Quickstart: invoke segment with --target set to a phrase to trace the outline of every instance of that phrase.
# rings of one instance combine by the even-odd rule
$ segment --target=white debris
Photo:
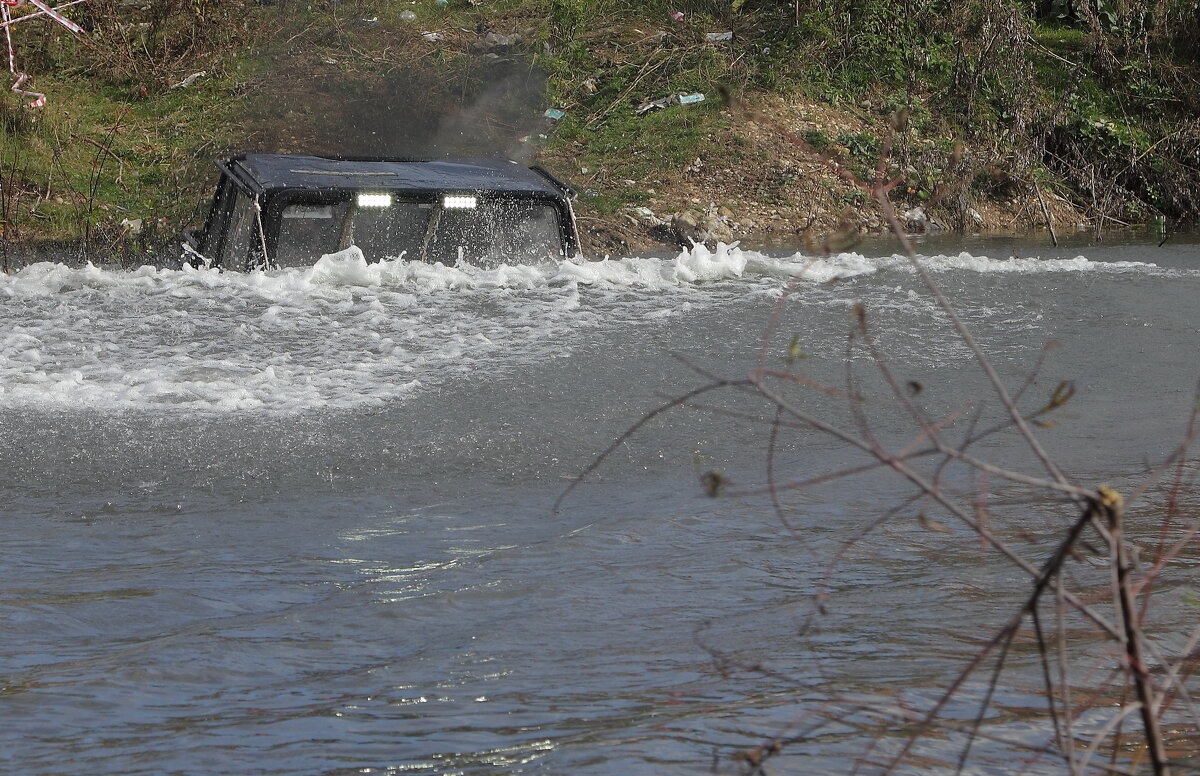
[[[202,70],[191,74],[178,83],[173,85],[171,89],[182,88],[187,88],[191,86],[199,79],[207,75],[207,71]]]

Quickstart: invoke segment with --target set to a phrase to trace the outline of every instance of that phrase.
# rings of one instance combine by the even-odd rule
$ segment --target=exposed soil
[[[653,216],[631,207],[608,217],[589,213],[585,198],[580,207],[580,224],[589,256],[686,244],[708,235],[708,239],[740,240],[747,244],[800,241],[816,250],[852,240],[852,234],[884,231],[887,227],[878,210],[853,182],[837,172],[846,160],[836,149],[817,153],[803,141],[805,131],[816,130],[830,137],[867,132],[883,133],[884,119],[795,97],[787,98],[772,95],[758,97],[744,105],[724,109],[729,125],[715,140],[716,153],[698,156],[685,168],[669,171],[646,183],[653,197],[646,207]],[[910,232],[956,230],[973,233],[1045,230],[1048,215],[1056,231],[1072,230],[1087,220],[1077,208],[1056,193],[1027,186],[1008,187],[1001,199],[954,189],[938,194],[929,202],[894,200],[895,209]],[[926,221],[904,219],[904,214],[924,205]],[[588,187],[603,185],[604,178],[597,173],[582,182]],[[701,226],[690,229],[688,211]],[[562,163],[561,155],[551,154],[548,161]]]

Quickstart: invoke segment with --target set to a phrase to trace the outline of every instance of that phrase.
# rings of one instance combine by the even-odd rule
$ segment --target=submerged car
[[[323,256],[357,246],[368,261],[401,258],[452,265],[461,262],[483,266],[526,263],[578,256],[579,246],[571,200],[575,192],[544,169],[493,158],[396,159],[269,154],[244,154],[216,163],[222,174],[203,228],[185,232],[185,258],[193,263],[239,270],[312,265]]]

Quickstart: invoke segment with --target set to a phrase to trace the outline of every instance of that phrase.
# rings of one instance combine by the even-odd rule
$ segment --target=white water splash
[[[820,258],[797,254],[780,258],[723,244],[711,250],[697,245],[671,259],[626,258],[484,268],[392,260],[369,264],[357,248],[324,257],[312,267],[241,274],[194,268],[120,271],[42,263],[0,277],[0,406],[11,408],[66,408],[125,409],[168,407],[207,411],[260,410],[290,412],[321,408],[348,408],[397,400],[413,390],[498,364],[511,369],[568,354],[582,331],[595,327],[661,320],[722,297],[777,290],[795,278],[801,285],[914,271],[903,256],[873,259],[852,253]],[[987,273],[1156,272],[1153,264],[1062,259],[995,259],[965,254],[924,258],[930,271]],[[895,304],[912,305],[907,294],[893,294]]]

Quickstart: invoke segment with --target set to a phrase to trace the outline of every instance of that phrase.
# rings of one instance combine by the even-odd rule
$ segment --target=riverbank
[[[81,5],[71,12],[89,31],[76,37],[52,26],[17,38],[18,60],[49,99],[45,108],[29,109],[7,91],[0,102],[0,194],[4,255],[17,255],[24,244],[56,239],[81,243],[87,256],[129,264],[160,253],[203,217],[213,180],[212,159],[243,150],[407,156],[496,155],[545,164],[580,191],[577,212],[589,256],[711,240],[843,242],[884,227],[873,205],[845,173],[870,181],[882,156],[894,206],[912,231],[1104,230],[1131,224],[1194,224],[1200,212],[1200,121],[1189,30],[1198,29],[1196,12],[1163,2],[1161,18],[1115,16],[1105,23],[1001,0],[969,5],[942,16],[869,0],[847,3],[786,6],[592,2],[573,0],[418,0],[412,3],[155,0],[143,3]]]
[[[741,240],[752,245],[784,242],[805,245],[813,250],[849,245],[860,237],[889,230],[882,215],[860,186],[844,177],[848,169],[869,185],[873,180],[873,164],[880,158],[879,139],[890,131],[889,118],[817,103],[801,96],[752,95],[744,104],[715,106],[722,127],[690,161],[676,168],[660,170],[640,186],[632,179],[621,179],[603,169],[568,169],[584,193],[579,204],[581,229],[588,236],[592,254],[649,249],[663,244],[684,245],[692,242]],[[937,183],[928,188],[915,181],[905,181],[891,199],[909,233],[1020,234],[1054,231],[1056,235],[1096,227],[1086,212],[1052,186],[1042,194],[1032,183],[1015,184],[998,197],[951,191]],[[927,156],[941,156],[949,167],[955,145],[925,139],[916,141]],[[544,152],[545,162],[562,169],[570,165],[573,148],[568,145]],[[606,207],[603,191],[631,193],[635,202],[614,210]],[[837,138],[848,142],[828,141],[818,151],[808,139]],[[898,173],[895,159],[887,159],[889,178]],[[958,153],[972,153],[962,145]],[[862,144],[855,152],[848,146]]]

